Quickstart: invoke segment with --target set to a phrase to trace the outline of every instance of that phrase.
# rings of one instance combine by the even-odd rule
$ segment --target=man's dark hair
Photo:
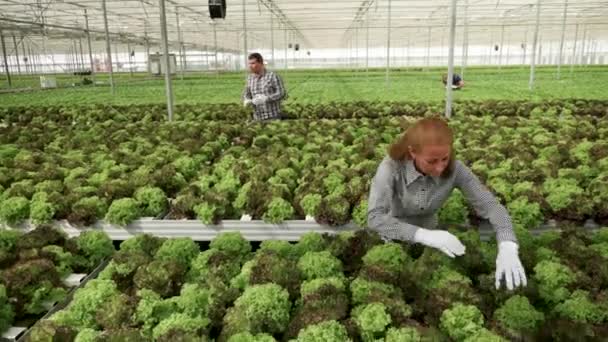
[[[256,52],[257,53],[252,53],[248,56],[248,60],[254,59],[259,63],[263,64],[263,58],[261,54]]]

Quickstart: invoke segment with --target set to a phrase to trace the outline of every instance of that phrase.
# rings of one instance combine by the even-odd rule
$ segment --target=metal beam
[[[536,54],[538,41],[540,21],[541,0],[537,0],[536,17],[536,23],[534,36],[533,47],[531,62],[530,70],[529,89],[532,90],[534,85],[535,68],[536,58]]]
[[[108,25],[107,11],[106,4],[106,0],[102,0],[102,4],[104,24],[105,31],[106,51],[107,56],[105,57],[108,59],[111,94],[114,95],[115,93],[115,89],[113,73],[113,68],[111,52],[110,37]]]
[[[0,38],[2,50],[4,67],[7,78],[8,89],[12,87],[12,82],[9,68],[7,55],[5,43],[4,33],[1,29],[0,32]]]
[[[164,57],[165,71],[165,84],[167,103],[168,121],[172,121],[173,117],[173,94],[171,74],[171,64],[169,58],[169,49],[166,17],[165,0],[159,0],[160,10],[160,18],[161,40],[163,53]]]
[[[242,9],[243,17],[242,21],[243,25],[243,44],[244,64],[244,69],[247,73],[248,57],[247,34],[246,10],[246,0],[243,0],[242,3],[243,8]]]
[[[88,14],[86,9],[84,9],[85,25],[87,40],[90,67],[91,71],[91,75],[93,83],[94,86],[95,84],[95,77],[94,62],[92,52],[92,47],[90,31],[88,18]]]
[[[21,70],[19,57],[18,46],[17,44],[15,35],[13,33],[12,38],[14,46],[14,49],[16,60],[18,70],[18,74],[21,75]]]
[[[176,22],[178,38],[178,49],[179,53],[180,69],[180,77],[182,81],[184,78],[184,69],[183,52],[182,35],[180,26],[179,13],[179,8],[177,5],[175,8]]]
[[[446,100],[445,115],[447,119],[451,118],[452,108],[452,97],[453,93],[452,89],[454,69],[454,57],[455,35],[456,11],[456,0],[452,0],[451,3],[450,30],[449,37],[449,44],[448,67],[448,73],[446,85]]]
[[[391,0],[388,0],[388,19],[387,40],[387,52],[386,69],[386,73],[385,77],[386,87],[388,88],[390,84],[389,78],[390,62],[391,32],[391,11],[392,7],[391,4],[392,4]]]
[[[557,63],[557,78],[559,81],[560,77],[562,60],[565,32],[565,26],[567,17],[568,1],[569,0],[565,0],[564,4],[564,8],[562,26],[561,37],[560,42],[559,55]]]

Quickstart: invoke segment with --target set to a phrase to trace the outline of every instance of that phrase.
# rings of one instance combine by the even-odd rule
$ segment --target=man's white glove
[[[267,102],[268,98],[266,95],[260,94],[258,95],[257,95],[253,98],[252,103],[257,106],[260,105],[261,105]]]
[[[244,107],[246,107],[252,104],[252,100],[248,99],[245,99],[243,103]]]
[[[465,246],[461,243],[457,237],[447,231],[441,230],[430,230],[421,228],[416,231],[414,238],[414,242],[424,244],[424,245],[438,249],[450,257],[460,256],[465,253]]]
[[[500,288],[503,277],[505,278],[507,290],[511,290],[520,286],[525,287],[527,284],[527,280],[524,269],[518,255],[518,246],[515,242],[509,241],[501,241],[498,246],[498,253],[496,261],[496,289]]]

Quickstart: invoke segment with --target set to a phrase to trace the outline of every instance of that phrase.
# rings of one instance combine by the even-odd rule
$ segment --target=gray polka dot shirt
[[[438,177],[426,176],[416,170],[413,161],[409,160],[402,162],[386,157],[380,164],[372,181],[368,203],[368,226],[379,233],[383,238],[407,241],[413,241],[416,231],[420,228],[435,229],[438,223],[437,212],[448,198],[455,187],[459,188],[480,217],[488,220],[495,229],[497,241],[510,241],[517,242],[510,217],[506,209],[466,166],[459,161],[455,161],[453,173],[446,177]]]

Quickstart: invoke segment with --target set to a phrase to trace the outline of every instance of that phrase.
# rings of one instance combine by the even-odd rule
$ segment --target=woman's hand
[[[518,246],[515,242],[509,241],[503,241],[499,243],[498,250],[498,255],[496,261],[496,289],[499,289],[503,278],[505,278],[506,286],[508,290],[512,290],[515,288],[520,286],[525,287],[527,284],[527,280],[523,266],[518,256]]]
[[[457,237],[447,231],[441,230],[430,230],[421,228],[416,231],[414,238],[414,242],[423,244],[427,246],[435,248],[443,252],[450,257],[460,256],[465,253],[465,246],[461,243]]]

